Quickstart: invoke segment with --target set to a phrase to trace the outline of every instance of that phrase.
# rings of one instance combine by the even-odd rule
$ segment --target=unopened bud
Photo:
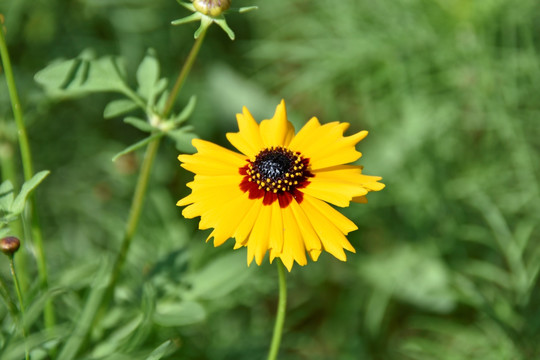
[[[220,15],[225,11],[229,9],[231,1],[229,0],[194,0],[193,5],[196,10],[201,13],[212,17],[216,17]]]
[[[11,237],[6,237],[0,240],[0,250],[5,254],[9,256],[11,256],[17,252],[20,246],[20,241],[18,238],[10,236]]]

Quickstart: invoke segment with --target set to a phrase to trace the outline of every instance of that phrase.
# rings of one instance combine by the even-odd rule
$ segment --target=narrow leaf
[[[192,144],[192,140],[198,137],[197,135],[191,132],[191,127],[183,127],[183,128],[167,132],[167,136],[168,136],[175,141],[175,143],[177,150],[183,153],[194,153],[196,150]]]
[[[108,103],[104,110],[104,118],[109,119],[107,118],[112,118],[129,112],[134,110],[138,108],[137,104],[131,100],[127,99],[118,99],[120,100],[115,100]]]
[[[190,301],[185,301],[181,302],[163,302],[158,304],[154,316],[154,321],[161,326],[173,326],[171,327],[190,325],[203,321],[206,317],[206,311],[198,302]]]
[[[148,99],[148,105],[151,107],[155,107],[156,99],[166,88],[169,81],[165,78],[160,78],[154,85],[151,93]]]
[[[169,340],[159,346],[159,347],[152,351],[152,353],[145,359],[148,360],[159,360],[163,357],[168,355],[175,351],[178,347],[176,344]]]
[[[157,133],[155,134],[150,136],[132,145],[120,152],[115,155],[112,159],[112,161],[116,161],[117,158],[140,148],[144,146],[153,140],[163,136],[163,133]]]
[[[86,338],[93,320],[98,310],[109,280],[110,267],[108,262],[104,262],[95,277],[95,281],[90,288],[90,292],[83,310],[79,318],[75,323],[76,325],[61,351],[57,359],[60,360],[70,360],[75,359],[80,348],[83,344]]]
[[[133,126],[144,132],[151,132],[155,129],[146,121],[139,118],[129,116],[124,119],[124,122]]]
[[[191,96],[187,104],[184,108],[173,120],[173,121],[175,125],[179,125],[185,121],[190,117],[194,110],[196,105],[196,96],[194,95],[192,96]]]
[[[10,210],[11,210],[12,214],[19,214],[23,211],[26,200],[31,191],[35,189],[35,187],[41,183],[45,177],[49,175],[50,171],[46,170],[40,172],[36,174],[28,181],[24,183],[22,187],[20,192],[14,200]]]
[[[5,213],[9,212],[13,201],[14,196],[13,192],[14,192],[12,183],[8,180],[5,180],[0,186],[0,216],[1,216]]]

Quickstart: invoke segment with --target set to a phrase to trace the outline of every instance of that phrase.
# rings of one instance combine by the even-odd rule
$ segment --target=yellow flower
[[[368,134],[365,130],[350,136],[343,136],[344,131],[349,127],[348,123],[331,122],[322,126],[314,116],[295,136],[293,125],[287,120],[285,102],[281,101],[272,119],[263,120],[259,125],[244,106],[242,114],[237,114],[239,133],[227,133],[227,139],[240,153],[234,152],[210,142],[198,139],[192,141],[198,152],[192,155],[180,155],[181,166],[195,174],[194,181],[187,184],[192,190],[191,194],[179,201],[178,206],[187,206],[182,213],[186,218],[201,217],[199,229],[213,229],[207,240],[214,238],[214,246],[219,246],[232,237],[236,239],[235,250],[246,245],[248,266],[254,259],[259,266],[269,249],[270,262],[279,257],[290,272],[294,261],[303,266],[307,264],[306,251],[315,262],[323,250],[346,262],[345,250],[356,252],[345,236],[357,229],[356,225],[331,206],[348,207],[351,201],[367,203],[365,195],[370,191],[378,191],[384,188],[380,177],[363,175],[361,166],[345,165],[360,158],[361,154],[354,146]]]

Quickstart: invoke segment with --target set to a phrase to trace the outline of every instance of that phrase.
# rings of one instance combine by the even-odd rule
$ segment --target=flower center
[[[248,161],[248,164],[240,169],[240,174],[245,175],[240,187],[244,192],[249,191],[251,200],[264,197],[263,203],[266,205],[270,204],[276,200],[279,200],[281,206],[286,207],[294,197],[298,202],[302,202],[302,193],[297,190],[306,186],[309,182],[306,178],[314,176],[308,171],[309,163],[309,159],[303,158],[299,152],[294,152],[283,147],[273,147],[262,150],[257,156],[254,161]]]

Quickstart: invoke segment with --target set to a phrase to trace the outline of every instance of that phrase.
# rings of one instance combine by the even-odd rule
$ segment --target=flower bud
[[[201,13],[212,17],[216,17],[220,15],[225,11],[229,9],[231,1],[229,0],[194,0],[193,5],[196,10]]]
[[[5,254],[9,256],[13,256],[16,253],[20,246],[20,241],[18,238],[10,236],[11,237],[6,237],[0,240],[0,250]]]

